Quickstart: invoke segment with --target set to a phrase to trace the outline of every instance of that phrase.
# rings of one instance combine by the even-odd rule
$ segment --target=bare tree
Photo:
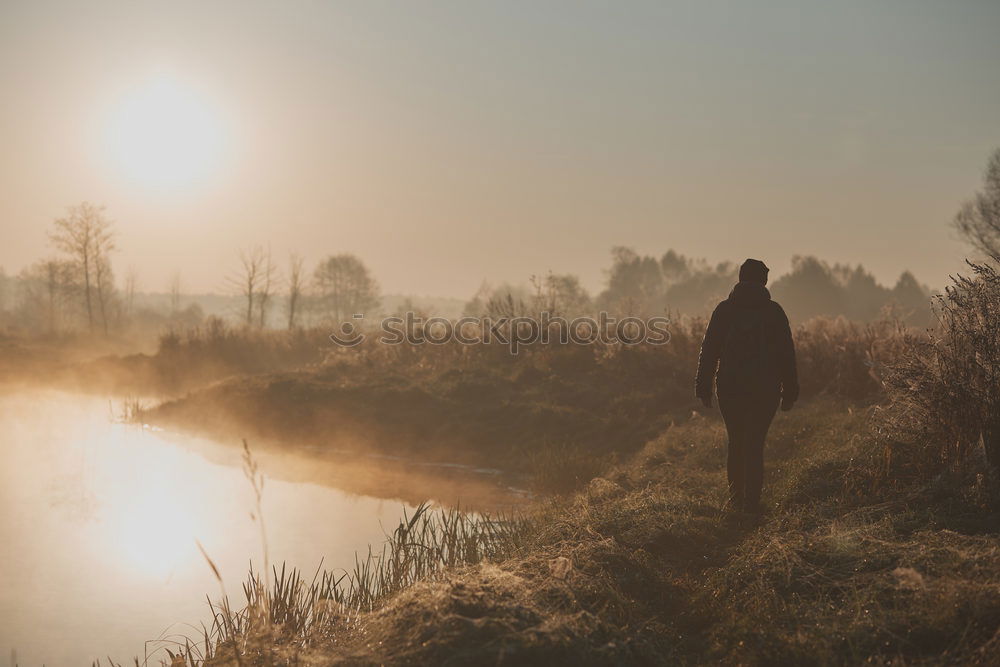
[[[110,302],[114,295],[114,279],[109,257],[106,252],[94,254],[95,293],[97,297],[104,335],[109,334],[108,315],[110,308]]]
[[[43,263],[43,268],[46,281],[47,313],[48,332],[51,334],[55,333],[56,327],[56,319],[57,305],[63,285],[62,286],[63,271],[56,260],[48,260]]]
[[[182,289],[180,271],[175,271],[172,276],[169,284],[170,306],[170,314],[171,318],[176,318],[180,310],[181,289]]]
[[[81,279],[85,309],[89,328],[92,332],[94,325],[94,293],[95,282],[99,291],[98,297],[106,331],[107,327],[105,302],[106,292],[101,286],[109,282],[110,272],[109,252],[114,249],[114,235],[112,222],[105,216],[105,207],[84,202],[68,209],[68,216],[55,221],[50,239],[57,248],[69,255],[76,267]]]
[[[134,311],[134,300],[138,285],[138,274],[134,266],[130,266],[126,272],[124,285],[125,299],[125,307],[126,315],[131,316]]]
[[[964,202],[953,223],[960,235],[976,250],[992,258],[1000,258],[1000,149],[996,149],[990,157],[983,178],[984,186],[982,191],[975,193],[973,198]]]
[[[253,321],[255,301],[260,289],[264,271],[265,257],[263,249],[258,245],[248,250],[241,250],[239,254],[240,266],[238,273],[230,277],[229,281],[234,287],[236,291],[246,299],[246,306],[244,320],[246,327],[252,326]]]
[[[65,277],[65,267],[61,266],[59,262],[55,260],[48,260],[43,263],[43,268],[46,281],[47,313],[48,330],[50,334],[55,333],[57,324],[56,318],[57,308],[64,286],[63,281]]]
[[[273,294],[274,285],[277,280],[277,273],[272,261],[272,256],[269,248],[265,254],[261,269],[258,293],[256,303],[258,314],[258,325],[261,329],[265,328],[270,305],[270,301]]]
[[[337,322],[345,321],[353,315],[377,307],[380,301],[378,284],[362,261],[354,255],[346,253],[328,257],[319,264],[314,272],[313,278],[316,289],[317,305],[323,315]]]
[[[295,253],[290,256],[289,267],[288,292],[287,302],[288,330],[294,329],[296,325],[296,319],[301,302],[304,290],[304,262],[302,257]]]
[[[66,303],[76,294],[78,286],[75,282],[77,268],[72,262],[47,258],[23,270],[18,277],[20,298],[19,302],[20,318],[52,334],[58,332]]]
[[[535,309],[539,312],[546,312],[564,317],[574,317],[586,314],[590,309],[591,304],[589,296],[581,284],[577,276],[569,274],[555,274],[550,271],[544,279],[537,276],[532,276],[530,281],[534,289],[533,301]]]

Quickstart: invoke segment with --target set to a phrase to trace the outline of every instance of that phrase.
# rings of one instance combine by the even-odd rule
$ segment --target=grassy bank
[[[621,455],[631,454],[671,422],[662,406],[679,405],[678,413],[689,412],[694,404],[676,386],[632,373],[632,384],[622,380],[630,376],[613,365],[592,363],[572,377],[526,363],[503,368],[476,368],[401,372],[390,367],[358,365],[336,366],[274,374],[233,378],[159,406],[142,417],[153,423],[208,433],[221,440],[245,436],[258,443],[281,442],[283,447],[311,446],[313,451],[381,452],[429,461],[449,461],[504,469],[512,473],[530,473],[545,491],[565,491],[586,482]]]
[[[266,650],[254,649],[251,636],[242,638],[241,664],[664,664],[858,664],[864,662],[903,664],[992,664],[1000,644],[1000,545],[997,482],[978,459],[928,482],[904,486],[887,484],[880,467],[883,457],[870,434],[869,414],[835,399],[812,401],[776,419],[768,447],[767,512],[760,522],[722,513],[724,431],[716,415],[696,416],[671,426],[625,463],[613,466],[580,492],[543,505],[518,534],[513,551],[441,570],[364,610],[344,605],[329,625],[317,624],[309,639],[273,637]],[[218,650],[210,664],[237,664],[231,648]]]
[[[615,462],[631,456],[675,421],[686,419],[700,406],[693,398],[692,382],[704,322],[685,319],[673,325],[667,346],[549,345],[526,349],[514,357],[503,345],[391,346],[371,341],[355,348],[334,350],[323,362],[295,370],[235,376],[161,405],[143,418],[176,428],[201,430],[221,439],[248,437],[256,443],[280,442],[282,446],[309,445],[314,451],[356,450],[484,465],[530,475],[539,490],[563,492],[578,488]],[[864,327],[837,320],[817,320],[796,330],[804,397],[835,396],[863,404],[879,394],[881,365],[902,339],[892,322]],[[194,354],[182,345],[180,356]]]

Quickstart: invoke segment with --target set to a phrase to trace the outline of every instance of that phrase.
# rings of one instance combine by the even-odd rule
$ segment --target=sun
[[[109,154],[116,169],[129,179],[147,186],[169,189],[197,184],[217,174],[221,167],[225,144],[224,128],[215,109],[190,88],[170,77],[158,76],[125,95],[110,114],[106,131]]]

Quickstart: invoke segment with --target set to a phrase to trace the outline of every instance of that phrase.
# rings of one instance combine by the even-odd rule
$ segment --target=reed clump
[[[252,664],[274,660],[288,661],[299,652],[356,630],[360,617],[376,610],[393,596],[421,581],[431,581],[444,572],[460,567],[504,560],[515,554],[523,546],[529,525],[527,518],[515,515],[466,514],[460,508],[436,509],[421,503],[410,516],[406,514],[379,550],[371,548],[364,556],[357,555],[353,569],[328,571],[318,568],[310,579],[298,569],[273,566],[269,580],[252,569],[243,585],[245,605],[236,610],[226,598],[217,603],[209,601],[213,619],[204,628],[199,642],[189,644],[187,656],[192,665],[215,660],[248,660]]]
[[[124,424],[136,424],[141,422],[144,412],[149,409],[149,405],[141,397],[130,394],[119,400],[117,410],[112,407],[112,421]]]

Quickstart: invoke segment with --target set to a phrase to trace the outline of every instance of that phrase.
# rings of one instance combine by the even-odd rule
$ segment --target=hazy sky
[[[658,255],[670,248],[714,261],[756,256],[783,272],[795,253],[865,265],[889,283],[905,268],[936,287],[961,266],[962,248],[947,227],[960,201],[977,188],[990,150],[1000,145],[1000,2],[899,1],[741,2],[424,2],[4,1],[0,5],[0,263],[11,274],[48,252],[46,229],[67,205],[87,200],[106,204],[119,229],[116,271],[136,266],[142,290],[163,291],[176,269],[188,291],[223,290],[238,247],[268,243],[278,259],[298,250],[311,263],[325,254],[352,251],[368,262],[386,291],[468,297],[483,279],[517,281],[548,270],[578,273],[591,290],[600,287],[612,244]]]

